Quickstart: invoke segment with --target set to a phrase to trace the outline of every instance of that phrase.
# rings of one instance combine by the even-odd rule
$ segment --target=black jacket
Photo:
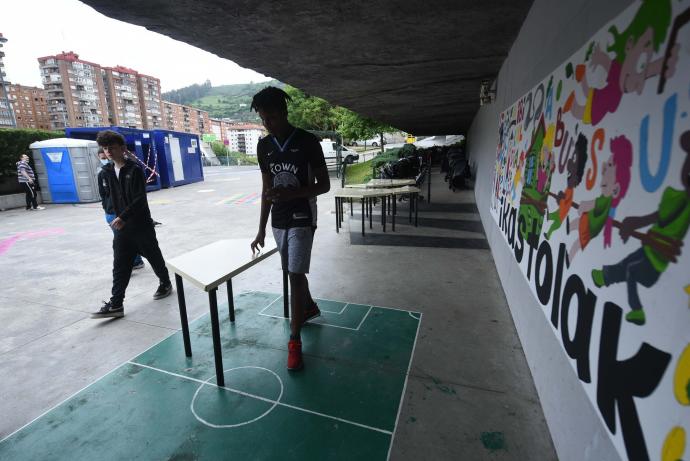
[[[98,176],[100,194],[103,207],[106,213],[115,214],[124,221],[136,224],[151,224],[151,216],[146,195],[146,183],[143,171],[134,161],[127,159],[119,174],[119,181],[116,175],[113,162],[103,166]]]

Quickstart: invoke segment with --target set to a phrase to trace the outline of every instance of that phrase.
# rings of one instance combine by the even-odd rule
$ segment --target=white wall
[[[511,251],[489,211],[489,205],[498,137],[498,120],[499,115],[587,42],[590,36],[633,2],[622,0],[611,0],[604,2],[589,0],[557,1],[549,0],[536,0],[533,5],[512,48],[499,73],[495,103],[481,107],[467,136],[468,151],[477,177],[475,189],[477,204],[515,324],[527,358],[558,455],[561,460],[616,460],[620,458],[605,428],[570,363],[568,358],[522,274]]]

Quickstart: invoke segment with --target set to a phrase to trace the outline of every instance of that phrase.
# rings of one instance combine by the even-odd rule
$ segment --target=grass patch
[[[375,158],[362,163],[348,165],[345,171],[345,184],[359,184],[364,183],[368,181],[372,178],[372,163]]]

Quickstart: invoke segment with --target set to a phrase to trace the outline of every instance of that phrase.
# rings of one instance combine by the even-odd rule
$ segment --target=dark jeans
[[[152,223],[144,224],[127,223],[123,229],[115,232],[113,242],[114,261],[113,266],[113,282],[111,302],[114,306],[120,306],[123,302],[132,271],[132,261],[137,254],[143,255],[150,263],[161,284],[170,284],[169,274],[159,247],[154,228]]]
[[[639,249],[632,253],[616,264],[608,266],[603,266],[603,274],[605,283],[607,286],[614,283],[627,282],[628,300],[630,307],[634,310],[639,310],[643,308],[638,294],[637,287],[638,283],[648,288],[654,285],[660,277],[660,273],[653,266],[644,252],[643,246]]]
[[[32,208],[36,209],[38,207],[36,199],[36,190],[35,185],[27,182],[22,183],[25,190],[26,198],[26,209],[28,210]]]
[[[114,228],[110,227],[112,221],[116,218],[116,214],[110,214],[106,213],[105,216],[106,221],[108,225],[114,234],[117,232]],[[137,254],[134,259],[133,261],[133,265],[135,266],[142,263],[142,258],[140,254]]]

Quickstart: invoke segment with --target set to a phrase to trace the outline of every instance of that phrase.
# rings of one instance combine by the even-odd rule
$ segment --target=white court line
[[[339,312],[331,311],[324,309],[320,309],[321,312],[325,312],[337,315],[341,315],[350,304],[351,303],[346,303],[343,307]],[[322,301],[320,300],[327,301],[320,298],[317,298],[317,300]]]
[[[331,327],[350,330],[353,331],[358,331],[359,328],[355,328],[336,325],[331,324],[323,322],[311,322],[312,325],[318,325]],[[291,319],[280,316],[279,316],[261,313],[257,315],[279,319],[285,320],[289,321]]]
[[[422,312],[418,315],[420,315],[413,345],[404,384],[400,399],[398,411],[395,422],[393,430],[393,434],[391,438],[387,457],[387,461],[391,458],[390,457],[393,445],[394,439],[398,424],[402,407],[402,404],[405,396],[406,388],[410,373],[411,366],[413,361],[414,355],[415,350],[422,317]]]
[[[420,312],[412,311],[411,311],[407,309],[388,307],[382,306],[373,306],[375,307],[383,309],[392,310],[403,312],[412,313],[416,313],[421,314]],[[340,301],[329,299],[319,297],[318,299],[325,301],[337,302],[339,303],[344,301]],[[348,304],[352,304],[366,306],[369,304],[356,303],[354,302],[349,302]]]
[[[263,312],[271,306],[277,301],[282,298],[282,295],[280,295],[275,299],[259,312],[259,315],[263,315]],[[281,316],[280,318],[282,318]]]
[[[223,386],[218,386],[209,382],[165,370],[129,361],[126,363],[146,368],[163,373],[196,382],[205,385],[223,389],[243,396],[257,399],[265,402],[299,411],[333,420],[389,435],[394,435],[391,431],[386,430],[348,420],[334,416],[303,408],[270,399]]]
[[[0,440],[0,444],[31,424],[46,415],[50,412],[74,397],[91,386],[103,379],[122,367],[122,363],[91,383],[86,385],[63,400],[42,413],[41,414]],[[181,330],[175,330],[170,332],[167,336],[152,345],[143,351],[138,353],[125,363],[127,363],[135,358],[151,349],[175,334]]]
[[[356,329],[358,331],[368,316],[371,311],[373,307],[374,306],[369,306],[369,308],[365,315],[362,319],[358,325]]]

